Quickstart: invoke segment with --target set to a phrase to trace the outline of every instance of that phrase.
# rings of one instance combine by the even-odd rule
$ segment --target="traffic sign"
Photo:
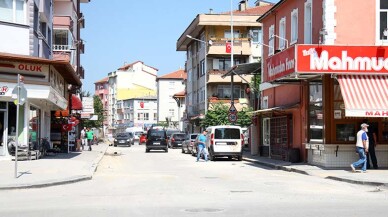
[[[23,84],[24,83],[21,83],[15,87],[12,92],[12,99],[15,99],[15,104],[18,103],[19,105],[23,105],[25,102],[27,98],[27,91]],[[18,91],[19,93],[19,98],[20,102],[17,102],[18,96],[17,97]],[[19,91],[18,90],[19,88]]]
[[[228,120],[233,123],[237,121],[238,115],[237,117],[237,113],[229,113],[228,116]]]
[[[236,113],[237,111],[235,105],[234,107],[234,103],[232,103],[229,109],[229,113]]]

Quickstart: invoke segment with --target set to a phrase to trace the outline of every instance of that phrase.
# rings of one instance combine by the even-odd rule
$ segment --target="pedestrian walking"
[[[378,169],[377,159],[376,156],[375,152],[375,148],[377,145],[377,128],[376,123],[372,124],[369,123],[367,119],[364,119],[363,123],[367,123],[369,125],[367,133],[368,137],[369,144],[367,156],[367,169],[370,169],[371,167],[371,162],[372,164],[374,169]]]
[[[208,160],[207,156],[206,143],[206,136],[207,132],[205,129],[202,134],[198,135],[197,140],[197,159],[196,161],[198,162],[200,158],[202,152],[204,158],[206,162]]]
[[[359,160],[351,164],[350,166],[352,170],[352,172],[355,172],[357,167],[361,167],[361,172],[366,172],[366,153],[368,153],[368,143],[369,143],[367,134],[369,125],[366,123],[362,123],[361,126],[361,130],[357,132],[356,151],[359,156]]]
[[[87,145],[86,131],[86,127],[85,127],[81,130],[80,136],[81,142],[81,146],[83,152],[85,144]]]
[[[88,127],[86,134],[88,145],[88,150],[90,151],[92,150],[92,146],[91,148],[92,144],[94,135],[93,131],[89,128]]]

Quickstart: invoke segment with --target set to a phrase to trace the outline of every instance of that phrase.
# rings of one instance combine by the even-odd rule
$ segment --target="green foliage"
[[[93,95],[94,107],[94,115],[96,115],[98,116],[98,120],[92,121],[94,120],[84,120],[83,122],[83,126],[91,128],[101,128],[103,124],[104,119],[103,110],[103,105],[99,97],[95,95],[94,97]]]
[[[222,125],[229,125],[231,124],[228,119],[228,113],[230,105],[229,104],[217,103],[212,103],[214,104],[210,104],[210,107],[205,116],[205,119],[200,122],[201,127],[205,128],[209,126]],[[251,125],[252,121],[251,122],[252,115],[248,112],[252,111],[252,108],[245,108],[243,109],[237,113],[238,118],[237,119],[237,123],[234,125],[238,125],[242,127],[246,127],[250,125]]]

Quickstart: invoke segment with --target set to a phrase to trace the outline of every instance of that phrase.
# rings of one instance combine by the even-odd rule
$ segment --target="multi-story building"
[[[252,75],[245,75],[241,77],[235,76],[234,81],[234,85],[233,98],[231,91],[231,78],[221,78],[232,66],[244,63],[259,62],[261,55],[261,38],[262,32],[261,25],[255,21],[270,8],[271,4],[261,1],[257,1],[254,7],[249,7],[248,1],[240,1],[238,10],[226,13],[215,13],[212,11],[206,14],[198,14],[178,39],[177,46],[177,51],[186,51],[187,56],[186,65],[187,76],[186,95],[186,108],[187,119],[191,120],[188,131],[191,132],[199,132],[199,125],[197,119],[203,117],[207,109],[211,109],[211,103],[221,102],[230,104],[232,97],[235,106],[239,111],[244,105],[241,104],[239,99],[247,98],[245,91],[251,81]],[[233,34],[233,49],[231,49],[231,40]],[[231,50],[233,50],[233,64],[232,59]],[[231,27],[233,27],[233,33],[231,33]]]
[[[157,90],[158,114],[157,118],[158,122],[164,122],[168,121],[172,127],[180,128],[182,131],[182,121],[181,119],[183,115],[184,109],[185,104],[181,103],[177,103],[176,98],[173,96],[179,92],[184,91],[185,87],[186,74],[184,70],[181,69],[161,76],[156,79],[157,83]],[[171,125],[176,124],[173,126]]]
[[[54,0],[7,0],[0,4],[0,32],[5,33],[0,35],[0,109],[0,156],[9,156],[8,145],[17,139],[21,146],[35,145],[40,142],[41,137],[53,140],[52,134],[53,130],[52,120],[54,119],[54,110],[81,109],[78,98],[72,95],[72,91],[82,86],[79,67],[74,62],[57,60],[54,56],[54,49],[53,34],[56,21],[54,17],[56,9]],[[17,107],[14,103],[16,88],[18,81],[18,75],[22,76],[23,85],[27,92],[24,102],[20,107],[18,117],[20,121],[17,125],[16,120]],[[67,5],[66,10],[71,11],[70,15],[77,21],[80,16],[79,4],[86,1],[69,1],[60,2],[68,2],[72,5]],[[79,29],[78,21],[70,27]],[[79,38],[79,33],[75,39]]]
[[[142,128],[145,130],[152,126],[152,125],[157,123],[157,99],[156,95],[146,96],[121,100],[117,101],[117,108],[119,119],[119,123],[127,127],[135,127]],[[122,128],[123,131],[126,128]]]
[[[107,77],[104,78],[94,83],[95,85],[95,95],[99,97],[102,103],[103,107],[104,121],[103,120],[104,132],[108,126],[108,117],[109,93],[109,78]]]
[[[388,1],[376,0],[365,1],[359,0],[303,0],[281,0],[257,21],[263,24],[263,42],[269,46],[263,49],[261,97],[262,95],[262,109],[256,113],[261,114],[262,136],[259,149],[261,155],[287,161],[300,160],[324,167],[347,167],[359,157],[355,153],[356,135],[361,123],[367,121],[377,135],[377,142],[376,152],[379,166],[388,167],[388,123],[387,118],[388,98],[387,89],[388,59],[387,44]],[[354,22],[355,11],[362,11],[363,18]]]
[[[129,99],[147,96],[156,96],[156,81],[157,73],[158,69],[145,65],[142,61],[137,61],[130,64],[126,64],[122,67],[115,71],[108,74],[109,79],[108,83],[109,83],[108,122],[109,126],[108,131],[109,129],[111,133],[115,128],[123,128],[128,127],[124,122],[124,110],[118,110],[118,105],[123,103],[118,101]]]

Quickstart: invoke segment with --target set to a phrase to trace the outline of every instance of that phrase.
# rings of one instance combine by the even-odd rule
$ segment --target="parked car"
[[[114,138],[114,146],[123,145],[129,146],[129,147],[134,144],[133,135],[134,134],[126,132],[124,133],[117,133]]]
[[[218,157],[226,157],[230,158],[236,157],[240,162],[242,159],[242,149],[244,142],[244,138],[241,127],[237,126],[229,125],[223,125],[217,126],[208,127],[206,137],[207,137],[206,142],[206,146],[208,149],[209,159],[213,161]]]
[[[195,141],[198,135],[200,135],[197,133],[193,133],[195,134],[187,134],[185,140],[182,144],[182,153],[194,154],[193,153],[193,149],[197,148],[196,147]]]
[[[147,143],[146,142],[146,134],[144,133],[142,133],[139,139],[139,145]]]
[[[168,140],[172,134],[175,133],[184,133],[177,129],[172,129],[168,128],[167,130],[166,128],[166,133]]]
[[[172,133],[168,141],[170,143],[168,144],[170,148],[181,147],[183,142],[184,142],[185,138],[185,133]]]
[[[156,150],[165,150],[165,152],[168,152],[167,138],[166,131],[163,127],[155,126],[154,126],[150,128],[147,133],[146,144],[146,152],[148,152],[153,149]]]

